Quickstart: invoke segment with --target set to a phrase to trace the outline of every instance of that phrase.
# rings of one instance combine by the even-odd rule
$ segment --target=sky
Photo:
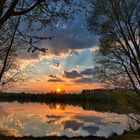
[[[64,22],[62,26],[56,25],[53,29],[49,27],[42,30],[36,35],[47,36],[53,35],[56,37],[51,40],[46,40],[41,42],[38,47],[47,48],[49,50],[45,53],[39,52],[31,53],[27,53],[26,49],[22,50],[22,51],[18,57],[18,60],[21,66],[25,69],[32,69],[32,73],[26,75],[32,75],[25,84],[18,86],[18,91],[41,92],[47,92],[54,91],[58,88],[67,92],[80,92],[84,89],[92,89],[101,88],[102,85],[96,77],[96,73],[94,69],[94,54],[98,49],[98,43],[99,37],[91,33],[87,30],[86,21],[83,13],[78,13],[75,18]]]

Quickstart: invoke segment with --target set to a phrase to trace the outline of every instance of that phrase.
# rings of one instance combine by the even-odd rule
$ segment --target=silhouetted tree
[[[128,83],[133,86],[133,87],[138,94],[140,94],[139,90],[140,84],[140,1],[138,0],[89,0],[90,2],[90,7],[88,19],[88,26],[90,31],[94,31],[96,33],[100,36],[100,42],[99,49],[100,59],[97,64],[98,72],[99,70],[102,75],[100,76],[105,76],[103,81],[109,81],[111,80],[119,83],[120,82],[119,86],[121,86],[122,82],[127,83]]]
[[[69,4],[70,2],[66,0],[54,0],[50,1],[46,0],[29,0],[31,1],[25,0],[1,0],[0,3],[0,29],[10,18],[18,16],[22,16],[25,20],[24,22],[28,22],[29,24],[33,24],[33,22],[39,22],[44,25],[46,26],[47,24],[51,22],[53,15],[53,18],[56,17],[56,21],[58,17],[66,18],[67,15],[66,10],[64,7],[65,4]]]
[[[25,0],[1,0],[0,3],[0,54],[0,58],[1,62],[0,67],[1,68],[0,75],[0,82],[2,82],[2,78],[5,72],[6,71],[11,68],[12,64],[15,59],[14,58],[16,57],[17,53],[16,54],[17,47],[22,46],[22,47],[27,46],[29,47],[28,52],[32,52],[33,53],[36,51],[46,52],[47,48],[40,48],[37,46],[38,44],[41,40],[52,39],[55,37],[53,36],[48,36],[50,37],[42,36],[37,36],[36,33],[40,31],[49,25],[51,26],[56,24],[57,25],[63,23],[61,22],[67,19],[67,18],[72,17],[74,7],[73,0],[69,1],[65,0],[51,0],[53,1],[45,0],[29,0],[31,1]]]

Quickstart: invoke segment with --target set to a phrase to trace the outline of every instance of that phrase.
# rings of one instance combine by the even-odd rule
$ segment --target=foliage
[[[111,140],[138,140],[140,137],[140,129],[137,130],[133,131],[135,132],[128,132],[124,134],[121,136],[112,136],[108,139]]]
[[[19,50],[23,53],[25,49],[29,54],[29,52],[34,53],[38,51],[45,53],[48,49],[46,48],[42,48],[38,47],[38,46],[40,42],[48,39],[51,40],[54,38],[54,35],[50,36],[41,36],[37,34],[49,26],[54,27],[61,26],[62,22],[67,20],[68,19],[73,17],[73,13],[74,15],[79,8],[80,11],[80,6],[75,2],[73,0],[69,1],[65,0],[51,0],[53,1],[45,0],[29,0],[31,1],[25,0],[1,0],[0,3],[0,58],[0,78],[1,86],[5,85],[10,81],[19,79],[21,72],[26,70],[21,70],[19,66],[16,62],[16,56],[19,55]],[[14,78],[17,76],[18,74],[18,78]],[[14,73],[12,76],[11,72]],[[6,75],[11,75],[10,77]],[[9,69],[10,71],[8,74]],[[16,73],[13,72],[16,71]]]
[[[100,59],[98,62],[97,69],[101,73],[104,81],[111,81],[110,84],[115,82],[114,86],[116,85],[121,86],[125,84],[129,83],[129,88],[133,87],[139,95],[140,79],[140,25],[140,1],[138,0],[89,0],[91,6],[89,11],[88,22],[88,26],[90,31],[97,33],[100,37],[99,53]]]
[[[31,102],[40,103],[51,104],[51,107],[56,106],[54,105],[58,103],[63,105],[61,106],[64,106],[68,104],[70,105],[79,106],[86,110],[91,110],[100,111],[105,112],[103,111],[121,113],[121,114],[128,113],[133,113],[137,112],[131,104],[129,104],[128,99],[130,97],[134,97],[134,91],[124,90],[115,89],[113,90],[93,90],[93,93],[91,94],[82,94],[84,93],[78,94],[62,94],[48,93],[44,94],[24,93],[1,93],[0,96],[0,101],[3,102],[7,101],[10,102],[19,101],[17,102],[24,103]]]

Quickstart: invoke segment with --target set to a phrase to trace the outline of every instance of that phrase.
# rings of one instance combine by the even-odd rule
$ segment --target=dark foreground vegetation
[[[24,137],[20,138],[10,137],[4,136],[0,136],[0,140],[108,140],[105,138],[95,137],[91,136],[87,137],[76,137],[72,138],[64,137],[52,137],[54,136],[50,137],[36,137],[38,138],[30,137]]]
[[[132,132],[127,132],[120,136],[115,135],[110,137],[108,140],[140,140],[140,129],[137,130]]]
[[[36,103],[42,103],[50,105],[54,106],[52,105],[56,103],[57,103],[65,105],[70,105],[79,106],[86,110],[105,111],[109,112],[124,113],[131,113],[135,111],[133,107],[130,103],[129,101],[135,98],[136,94],[132,90],[116,89],[109,90],[97,89],[99,90],[94,90],[88,91],[90,90],[84,90],[79,94],[64,94],[48,93],[44,94],[18,93],[0,93],[0,102],[14,102],[18,101],[20,103],[31,103],[29,102]],[[137,105],[139,105],[138,102]]]

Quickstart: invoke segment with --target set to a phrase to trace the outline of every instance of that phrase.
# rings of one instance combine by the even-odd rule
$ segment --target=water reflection
[[[40,104],[30,103],[26,104],[12,103],[0,103],[1,108],[0,109],[0,127],[1,133],[3,133],[7,135],[22,136],[27,136],[31,135],[36,137],[39,136],[51,136],[53,135],[62,136],[64,135],[69,137],[80,136],[86,136],[91,135],[102,136],[107,137],[113,133],[122,134],[124,130],[126,130],[128,127],[127,123],[128,119],[126,115],[123,115],[115,113],[105,113],[93,111],[86,111],[79,107],[66,105],[62,104],[52,104],[48,105],[44,104]]]
[[[53,103],[49,104],[50,109],[63,110],[65,110],[66,106],[66,104],[60,103]]]

